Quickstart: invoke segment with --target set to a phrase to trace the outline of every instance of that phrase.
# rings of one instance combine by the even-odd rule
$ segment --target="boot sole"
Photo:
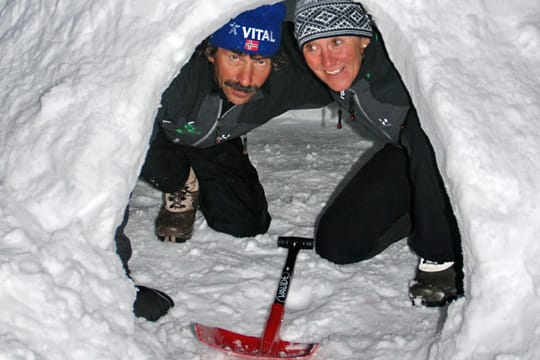
[[[191,236],[184,238],[173,236],[159,236],[158,234],[157,239],[163,242],[183,243],[184,243],[191,238]]]
[[[447,297],[438,301],[431,301],[423,299],[419,297],[413,298],[412,296],[410,299],[412,303],[413,306],[421,306],[431,308],[438,307],[442,307],[447,305],[455,301],[460,297],[462,296],[459,295],[452,295],[454,296]]]

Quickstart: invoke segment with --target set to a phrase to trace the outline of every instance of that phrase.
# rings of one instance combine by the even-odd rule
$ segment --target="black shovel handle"
[[[313,249],[314,245],[314,241],[312,238],[308,238],[292,236],[280,236],[277,243],[279,247],[288,248],[298,248],[299,250],[304,249]]]
[[[297,237],[278,237],[278,246],[288,248],[288,253],[285,264],[283,268],[282,273],[274,301],[271,307],[269,315],[261,338],[259,354],[270,354],[276,352],[275,346],[279,343],[279,332],[285,309],[285,303],[289,290],[294,270],[295,263],[298,253],[301,249],[312,249],[314,243],[312,239]]]
[[[300,237],[280,236],[278,239],[278,246],[283,247],[288,249],[288,254],[282,272],[275,298],[274,303],[286,304],[285,303],[289,290],[291,281],[293,276],[296,259],[298,254],[301,249],[313,249],[314,243],[314,239]]]

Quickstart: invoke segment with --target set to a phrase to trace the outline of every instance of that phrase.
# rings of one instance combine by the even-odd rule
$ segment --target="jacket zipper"
[[[200,139],[193,144],[193,146],[197,146],[199,145],[208,139],[211,134],[214,133],[219,121],[219,116],[221,112],[222,106],[222,99],[220,99],[218,111],[215,122],[214,123],[207,133]]]
[[[223,99],[220,99],[219,104],[218,112],[217,112],[215,121],[211,128],[208,131],[204,136],[193,144],[193,146],[197,146],[203,143],[213,134],[215,135],[215,142],[218,143],[218,141],[217,141],[220,129],[220,123],[221,119],[225,116],[237,106],[238,105],[234,105],[229,109],[222,115],[220,115],[222,111],[223,105]]]
[[[351,90],[349,91],[353,94],[353,98],[355,102],[358,106],[360,110],[363,115],[375,128],[380,130],[389,140],[393,141],[393,138],[386,132],[375,122],[369,117],[367,113],[362,106],[358,97],[355,91]]]
[[[233,104],[233,106],[232,106],[220,116],[218,116],[216,120],[215,133],[215,143],[218,144],[228,139],[223,139],[220,134],[221,130],[221,120],[230,112],[239,105]],[[222,109],[223,99],[220,99],[220,104],[219,113],[221,113]]]

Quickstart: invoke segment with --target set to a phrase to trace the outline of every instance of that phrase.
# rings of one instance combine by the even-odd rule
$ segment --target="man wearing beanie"
[[[245,134],[280,114],[294,108],[325,105],[332,101],[328,89],[308,70],[287,58],[300,58],[294,40],[292,23],[282,24],[286,11],[284,3],[280,2],[244,12],[229,21],[202,43],[163,94],[156,120],[150,146],[141,174],[142,178],[164,193],[164,202],[156,220],[156,234],[160,240],[183,242],[192,237],[196,211],[200,209],[211,229],[239,237],[255,236],[266,232],[271,220],[264,191],[259,181],[258,175],[247,154]],[[154,321],[169,310],[162,294],[139,290],[138,295],[146,298],[136,300],[135,314]],[[117,249],[126,270],[129,257],[129,239],[122,233],[129,216],[126,208],[126,216],[116,235]]]
[[[420,126],[417,114],[406,89],[385,50],[381,36],[371,18],[360,3],[350,0],[297,0],[295,12],[295,36],[308,66],[329,88],[333,97],[347,114],[344,123],[375,139],[381,148],[360,168],[323,211],[315,230],[316,251],[322,257],[339,264],[353,263],[375,256],[392,243],[408,236],[410,246],[420,258],[415,279],[410,283],[409,295],[414,304],[441,306],[457,298],[462,292],[460,234],[441,176],[438,171],[432,146]],[[341,109],[337,127],[341,127]]]

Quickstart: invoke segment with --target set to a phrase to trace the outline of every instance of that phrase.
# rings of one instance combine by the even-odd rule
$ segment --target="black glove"
[[[133,307],[134,314],[138,317],[142,317],[150,321],[155,321],[167,313],[170,308],[174,306],[174,302],[168,295],[161,291],[143,286],[139,285],[135,285],[138,290]]]

